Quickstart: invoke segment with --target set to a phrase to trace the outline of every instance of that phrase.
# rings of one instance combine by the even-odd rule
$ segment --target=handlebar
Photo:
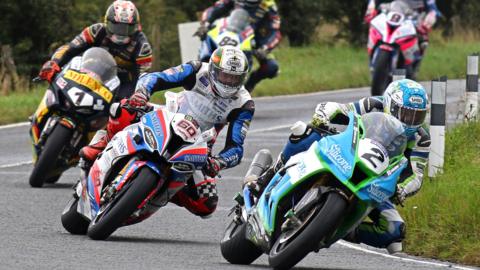
[[[44,79],[38,76],[32,79],[32,83],[39,83],[45,81]]]

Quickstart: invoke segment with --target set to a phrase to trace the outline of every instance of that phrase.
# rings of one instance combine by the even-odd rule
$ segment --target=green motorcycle
[[[309,149],[290,158],[283,168],[279,170],[259,196],[254,196],[246,186],[235,198],[237,202],[231,213],[235,213],[221,241],[221,251],[224,258],[232,264],[250,264],[263,253],[268,253],[270,265],[276,269],[289,269],[303,259],[308,253],[328,247],[345,236],[360,224],[370,211],[380,204],[388,200],[395,194],[397,181],[403,169],[407,167],[408,161],[404,156],[407,140],[401,122],[392,116],[384,113],[376,112],[360,116],[350,112],[348,126],[343,132],[333,134],[324,129],[324,137],[311,145]],[[256,175],[260,175],[271,163],[272,158],[268,150],[261,150],[254,158],[247,177],[253,172],[252,165],[257,167]]]

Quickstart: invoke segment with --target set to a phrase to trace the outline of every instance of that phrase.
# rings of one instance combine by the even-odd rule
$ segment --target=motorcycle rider
[[[275,164],[260,177],[252,179],[245,179],[247,186],[256,194],[261,194],[262,189],[266,186],[273,176],[288,160],[291,156],[307,150],[314,141],[320,140],[323,136],[317,128],[326,127],[331,123],[336,124],[348,124],[348,112],[352,111],[359,114],[379,111],[391,114],[403,123],[408,140],[407,148],[404,154],[409,160],[410,166],[403,171],[398,182],[396,195],[392,200],[397,204],[402,204],[405,199],[417,193],[421,187],[424,173],[430,149],[430,135],[424,124],[427,111],[428,98],[425,89],[417,82],[407,79],[391,82],[383,96],[366,97],[356,102],[345,104],[330,102],[321,103],[317,105],[311,124],[305,126],[297,125],[291,128],[293,132]],[[364,222],[344,239],[352,242],[365,244],[380,248],[386,248],[391,253],[400,252],[402,248],[402,241],[405,235],[405,224],[392,202],[389,201],[380,205],[370,213],[369,217],[374,222]]]
[[[429,38],[428,34],[432,29],[437,19],[441,14],[436,4],[436,0],[401,0],[409,5],[411,9],[419,14],[425,13],[425,16],[418,21],[416,26],[417,30],[421,57],[423,56],[428,46]],[[365,23],[369,24],[374,18],[378,15],[381,4],[392,2],[392,0],[368,0],[367,10],[366,10],[364,18]],[[417,70],[421,60],[420,58],[414,65]]]
[[[241,50],[232,46],[226,46],[216,49],[213,53],[209,63],[194,61],[159,72],[150,73],[141,77],[137,85],[135,93],[129,98],[121,101],[121,106],[112,107],[106,134],[102,137],[93,139],[90,145],[81,149],[80,156],[91,163],[105,147],[114,134],[133,123],[139,121],[139,114],[134,111],[140,110],[144,111],[148,108],[147,103],[151,95],[155,92],[182,86],[185,90],[178,95],[178,111],[187,115],[191,115],[203,132],[214,127],[217,133],[228,123],[228,130],[224,149],[218,155],[209,157],[202,173],[196,172],[185,187],[173,197],[172,202],[187,209],[194,214],[203,217],[207,217],[215,211],[218,200],[215,181],[214,177],[218,174],[220,170],[233,167],[239,164],[243,156],[243,144],[254,113],[254,103],[249,93],[244,87],[244,82],[249,69],[247,58]],[[214,142],[211,141],[208,147],[212,148]]]
[[[69,43],[62,46],[57,49],[50,60],[43,65],[39,73],[39,77],[50,82],[61,69],[65,65],[74,57],[81,54],[89,48],[94,47],[101,47],[107,50],[114,58],[118,67],[118,73],[121,83],[120,89],[117,90],[116,97],[119,101],[122,98],[130,96],[135,88],[136,82],[140,74],[149,70],[152,64],[152,48],[141,28],[139,13],[136,7],[131,1],[117,0],[112,3],[106,11],[104,23],[96,23],[86,28]]]
[[[278,64],[271,52],[279,43],[281,39],[280,24],[281,22],[277,6],[274,0],[218,0],[214,5],[203,12],[201,20],[201,25],[196,34],[204,39],[209,29],[210,24],[214,22],[218,18],[226,16],[229,12],[235,8],[244,8],[250,15],[251,24],[255,33],[255,41],[256,47],[254,54],[260,65],[258,69],[252,72],[245,86],[250,93],[260,81],[267,78],[273,78],[277,76],[279,68]]]

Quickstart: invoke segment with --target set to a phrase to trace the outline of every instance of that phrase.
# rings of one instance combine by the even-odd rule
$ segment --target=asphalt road
[[[227,210],[233,205],[231,198],[239,190],[242,177],[256,151],[262,148],[268,148],[276,155],[281,149],[289,133],[288,126],[299,120],[308,121],[316,104],[321,101],[350,102],[368,94],[367,88],[294,96],[271,98],[261,98],[256,100],[256,114],[246,141],[244,162],[235,168],[224,171],[223,176],[218,185],[220,200],[217,212],[209,219],[204,220],[190,214],[184,209],[169,205],[144,222],[117,230],[107,241],[92,241],[86,237],[69,235],[63,228],[60,222],[60,215],[72,192],[71,187],[78,179],[79,171],[76,169],[68,170],[56,185],[47,185],[41,189],[29,188],[28,177],[32,167],[29,163],[31,156],[27,126],[0,128],[0,204],[2,209],[0,213],[0,269],[196,269],[268,269],[267,256],[262,256],[250,266],[237,266],[228,264],[220,254],[219,242],[228,221]],[[297,269],[428,269],[439,269],[450,267],[457,269],[475,269],[427,259],[408,256],[402,258],[385,255],[383,250],[370,248],[363,245],[351,245],[341,242],[327,249],[311,254],[297,265]],[[449,104],[454,104],[461,92],[452,90],[460,89],[463,83],[456,81],[449,85]],[[457,110],[450,105],[450,110]],[[222,145],[222,138],[217,142]]]

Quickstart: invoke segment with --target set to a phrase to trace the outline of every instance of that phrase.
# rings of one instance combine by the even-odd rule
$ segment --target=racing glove
[[[226,167],[226,162],[224,161],[219,157],[208,157],[207,162],[204,167],[203,170],[204,174],[213,178],[214,177],[218,175],[219,171]]]
[[[321,103],[317,105],[316,109],[311,122],[312,126],[316,128],[320,128],[328,126],[328,125],[333,118],[339,114],[346,114],[344,108],[342,108],[342,104],[341,104],[334,102],[329,102],[325,103]]]
[[[253,54],[258,58],[256,59],[262,60],[266,59],[270,51],[269,50],[267,46],[263,46],[259,48],[255,50],[254,50]]]
[[[207,22],[202,22],[197,30],[193,35],[194,37],[196,36],[200,38],[200,40],[204,41],[206,39],[208,31],[209,31],[209,23]]]
[[[39,73],[39,77],[44,80],[49,81],[47,82],[51,83],[56,74],[60,72],[61,70],[60,66],[54,61],[52,60],[48,60],[50,61],[45,62],[42,67]]]
[[[364,16],[364,22],[367,24],[369,24],[374,17],[378,14],[378,12],[375,5],[375,1],[370,1],[370,2],[367,8],[366,12]]]
[[[394,204],[403,206],[403,202],[404,202],[407,196],[406,196],[407,194],[404,188],[399,185],[397,185],[396,192],[393,198],[392,197],[392,201]]]
[[[148,103],[150,96],[147,90],[142,87],[143,88],[138,88],[135,92],[127,101],[127,103],[130,108],[144,110],[147,108]]]

